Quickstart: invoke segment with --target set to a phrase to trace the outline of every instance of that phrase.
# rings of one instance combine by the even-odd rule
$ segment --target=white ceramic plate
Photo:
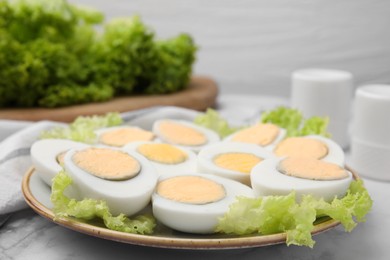
[[[22,185],[22,190],[26,201],[32,209],[44,217],[58,224],[79,232],[98,237],[115,241],[132,244],[166,248],[195,249],[226,249],[241,248],[258,247],[282,243],[286,242],[286,234],[282,233],[267,235],[230,236],[218,234],[212,235],[197,235],[178,232],[158,224],[153,235],[144,235],[132,234],[110,230],[105,227],[101,221],[81,221],[74,218],[59,219],[55,219],[51,209],[52,205],[50,201],[51,188],[43,182],[33,168],[32,168],[25,173]],[[139,126],[145,129],[151,129],[154,121],[163,118],[168,118],[189,120],[193,120],[198,113],[197,111],[182,108],[172,107],[160,107],[133,111],[122,114],[124,121],[130,124]],[[331,229],[341,223],[326,217],[316,221],[312,235]],[[149,206],[146,210],[152,211]],[[354,174],[355,179],[359,177]],[[228,117],[232,120],[232,115]],[[238,118],[242,118],[240,114]]]
[[[110,230],[104,227],[102,223],[97,221],[84,222],[73,218],[59,219],[54,219],[54,215],[51,210],[52,206],[50,199],[50,187],[45,184],[39,177],[32,167],[24,176],[22,186],[22,190],[26,201],[31,208],[39,214],[48,219],[58,224],[79,232],[93,236],[106,239],[125,243],[155,247],[168,248],[193,249],[225,249],[257,247],[265,246],[282,243],[286,242],[286,234],[282,233],[267,235],[231,236],[217,234],[213,235],[197,235],[184,233],[175,231],[163,226],[157,225],[154,235],[144,235],[132,234]],[[329,218],[318,220],[312,233],[313,235],[330,229],[341,223]]]

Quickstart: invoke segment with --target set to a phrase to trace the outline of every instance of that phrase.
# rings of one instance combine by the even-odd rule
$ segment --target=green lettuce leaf
[[[84,220],[89,220],[95,218],[101,218],[108,229],[129,233],[146,234],[152,234],[155,226],[156,226],[156,222],[153,216],[147,215],[140,215],[131,220],[123,214],[116,216],[112,216],[105,201],[90,199],[84,199],[79,201],[69,198],[64,194],[67,187],[72,184],[72,179],[63,171],[61,171],[53,178],[52,191],[50,199],[53,204],[53,210],[56,218],[73,217]]]
[[[87,143],[96,143],[96,135],[94,132],[95,130],[100,128],[121,125],[123,121],[119,113],[108,113],[103,116],[91,116],[87,117],[81,116],[79,117],[73,122],[66,127],[56,127],[52,129],[47,131],[43,131],[40,136],[41,139],[51,139],[49,138],[67,139]]]
[[[289,226],[286,226],[285,231],[287,235],[286,242],[288,246],[292,244],[297,245],[303,245],[307,246],[311,248],[314,246],[315,242],[312,238],[311,232],[314,228],[314,222],[316,219],[316,210],[304,202],[306,201],[302,201],[302,203],[291,207],[290,206],[289,215],[285,217],[293,217],[293,218]]]
[[[314,221],[319,217],[328,216],[340,222],[344,227],[346,231],[350,231],[360,222],[364,221],[366,214],[370,211],[373,202],[363,184],[362,180],[352,181],[346,195],[342,198],[335,198],[330,202],[315,198],[309,195],[303,197],[300,203],[297,203],[294,191],[285,196],[270,196],[255,198],[248,198],[238,197],[236,202],[231,205],[229,210],[219,221],[216,231],[229,234],[245,235],[255,233],[270,234],[286,232],[287,236],[286,241],[287,245],[302,245],[312,247],[315,242],[312,238],[311,233],[314,228]]]
[[[300,137],[301,136],[310,135],[321,135],[326,137],[330,137],[330,133],[327,132],[327,128],[329,121],[329,117],[324,117],[313,116],[313,117],[306,119],[303,123],[303,125],[299,132]]]
[[[315,209],[304,204],[300,205],[296,202],[296,197],[294,191],[288,195],[284,196],[273,196],[254,198],[239,197],[236,202],[231,205],[229,212],[220,219],[216,231],[229,234],[246,235],[256,233],[260,233],[264,235],[284,232],[288,233],[286,242],[288,245],[293,244],[304,245],[312,247],[314,244],[310,232],[314,227],[313,223],[316,218],[316,213]]]
[[[85,103],[105,101],[117,96],[141,94],[159,94],[176,92],[188,86],[196,56],[197,48],[191,36],[186,34],[180,34],[165,40],[157,40],[153,29],[146,25],[139,16],[116,18],[105,23],[103,12],[65,0],[0,0],[0,107],[59,107]]]
[[[287,130],[287,136],[289,137],[293,136],[316,135],[321,135],[327,137],[331,136],[327,131],[329,119],[328,117],[320,117],[316,116],[306,119],[305,119],[300,111],[296,109],[284,107],[278,107],[272,110],[262,113],[261,118],[261,122],[266,123],[272,123],[278,125],[278,126]]]
[[[317,135],[321,135],[326,137],[330,137],[330,135],[327,131],[327,127],[329,122],[329,117],[321,117],[315,116],[305,119],[300,111],[295,109],[284,107],[278,107],[272,110],[261,113],[261,123],[271,123],[277,125],[282,128],[286,129],[288,137],[294,136]],[[238,127],[231,127],[226,119],[222,118],[217,111],[209,108],[204,114],[198,116],[194,119],[194,123],[205,127],[215,131],[223,138],[245,127],[246,126]]]
[[[356,221],[359,222],[365,221],[365,216],[370,210],[372,206],[373,202],[370,196],[364,186],[362,180],[358,180],[352,182],[348,190],[346,195],[341,199],[335,198],[332,202],[328,203],[323,201],[317,201],[312,197],[312,203],[315,207],[317,211],[317,215],[320,216],[326,215],[341,222],[344,227],[346,231],[352,231],[355,226],[357,225]]]
[[[205,113],[198,116],[194,119],[194,123],[212,130],[218,133],[221,138],[225,137],[231,134],[240,129],[241,128],[235,128],[230,126],[227,120],[226,120],[220,116],[218,112],[210,108],[209,107]]]
[[[299,128],[303,119],[302,115],[298,110],[285,107],[278,107],[276,109],[261,113],[261,122],[264,123],[272,123],[278,125],[278,126],[287,130],[287,136],[294,136],[299,135]]]
[[[187,87],[192,73],[192,66],[196,58],[197,47],[194,42],[194,41],[190,35],[182,33],[182,34],[168,39],[156,42],[153,55],[149,55],[149,59],[145,63],[144,72],[138,85],[138,89],[142,89],[142,92],[149,94],[164,94],[179,91]]]

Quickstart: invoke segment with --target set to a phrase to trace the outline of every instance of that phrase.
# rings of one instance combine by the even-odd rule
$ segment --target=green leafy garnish
[[[196,58],[195,56],[197,48],[192,38],[187,34],[182,33],[177,36],[167,40],[161,41],[157,41],[155,47],[156,53],[156,57],[150,60],[146,66],[149,68],[144,70],[148,72],[140,80],[143,85],[138,85],[138,89],[141,89],[141,91],[149,94],[155,94],[172,93],[184,88],[190,80],[190,77],[192,73],[192,66],[188,66],[189,64],[193,64]]]
[[[223,217],[219,219],[219,223],[216,231],[231,234],[245,235],[255,233],[270,234],[286,232],[287,236],[286,245],[301,245],[313,247],[315,241],[312,239],[311,232],[314,228],[314,221],[319,217],[328,216],[335,220],[340,221],[346,231],[350,231],[356,226],[356,222],[363,222],[366,214],[370,211],[373,202],[363,184],[362,180],[358,180],[351,183],[346,195],[342,198],[334,198],[331,202],[327,202],[322,199],[317,199],[310,195],[303,196],[301,203],[296,203],[295,191],[285,196],[270,196],[255,198],[238,197],[236,202],[231,205],[228,213]]]
[[[322,117],[314,116],[309,118],[304,121],[299,133],[300,136],[311,135],[321,135],[326,137],[330,137],[330,133],[328,132],[327,131],[327,127],[329,122],[329,118],[327,117]]]
[[[79,201],[67,197],[64,193],[67,187],[72,184],[72,179],[63,171],[61,171],[53,178],[52,191],[50,198],[53,205],[53,210],[56,219],[67,217],[72,217],[84,220],[90,220],[96,218],[101,218],[104,222],[105,226],[109,229],[128,233],[147,234],[152,234],[155,226],[156,226],[156,222],[153,216],[147,215],[140,215],[131,220],[123,214],[116,216],[112,215],[105,201],[90,199],[84,199]]]
[[[75,119],[69,126],[63,127],[55,127],[52,129],[44,131],[40,134],[40,139],[67,139],[80,142],[89,143],[96,143],[96,135],[94,131],[100,128],[121,125],[123,121],[119,113],[109,113],[103,116],[91,116],[87,117],[81,116]]]
[[[221,138],[225,137],[231,134],[240,129],[241,128],[236,128],[229,126],[229,125],[228,121],[224,119],[220,116],[218,112],[210,108],[208,109],[207,109],[206,113],[199,115],[194,119],[194,123],[212,130],[219,134]]]
[[[278,126],[287,130],[287,136],[294,136],[299,135],[299,128],[301,124],[303,118],[301,113],[298,110],[285,107],[278,107],[276,109],[261,113],[261,122],[266,123],[272,123]]]
[[[331,136],[327,131],[328,121],[329,123],[329,118],[324,116],[324,118],[316,116],[306,119],[305,119],[300,111],[296,109],[284,107],[277,107],[279,108],[262,113],[261,118],[261,122],[266,123],[272,123],[286,129],[288,137],[294,136],[317,135],[321,135],[327,137]]]
[[[327,130],[329,119],[328,117],[322,117],[314,116],[305,120],[300,110],[284,107],[278,107],[273,110],[261,113],[261,123],[271,123],[287,130],[287,137],[295,136],[316,135],[321,135],[327,137],[331,137]],[[222,118],[217,111],[209,108],[204,114],[198,116],[194,119],[194,123],[205,127],[215,131],[223,138],[245,127],[246,126],[238,127],[231,127],[226,119]]]
[[[154,31],[142,22],[139,16],[117,18],[105,23],[103,13],[92,8],[80,7],[69,3],[65,0],[0,0],[0,107],[59,107],[85,103],[106,101],[116,96],[140,94],[161,94],[179,91],[187,86],[190,78],[197,48],[192,38],[186,33],[164,40],[156,40]],[[101,33],[95,30],[96,24],[105,28]]]

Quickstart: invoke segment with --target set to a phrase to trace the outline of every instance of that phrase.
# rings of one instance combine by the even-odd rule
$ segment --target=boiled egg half
[[[306,135],[308,136],[296,137],[290,137],[285,139],[280,142],[274,147],[273,152],[277,157],[291,157],[289,156],[297,157],[312,158],[321,160],[327,162],[331,162],[337,164],[342,167],[345,165],[345,155],[341,147],[337,143],[330,139],[322,136],[316,135]]]
[[[192,150],[193,151],[198,152],[204,147],[211,144],[219,141],[220,139],[218,134],[211,130],[197,125],[191,122],[183,120],[165,119],[157,120],[153,125],[153,131],[158,137],[162,142],[168,143]]]
[[[149,202],[157,181],[158,176],[155,169],[148,160],[136,153],[127,152],[116,149],[99,147],[90,147],[81,149],[73,149],[66,153],[64,160],[65,170],[73,180],[72,187],[78,193],[80,197],[86,197],[106,201],[112,214],[116,215],[122,213],[128,215],[132,215],[143,209]]]
[[[166,174],[164,173],[170,174],[186,172],[196,172],[196,154],[191,150],[180,147],[170,144],[165,143],[147,142],[143,142],[133,142],[123,147],[123,150],[131,152],[135,152],[143,156],[147,159],[153,164],[157,171],[159,175]]]
[[[33,144],[30,151],[32,163],[37,173],[44,182],[50,186],[52,185],[52,180],[58,172],[60,172],[63,168],[63,162],[65,154],[67,151],[73,148],[85,148],[89,146],[86,144],[69,140],[61,139],[43,139],[35,142]]]
[[[213,233],[218,223],[218,218],[222,217],[229,209],[229,205],[234,202],[237,196],[254,197],[253,191],[249,187],[238,182],[217,176],[206,174],[192,173],[190,174],[180,174],[173,176],[169,174],[160,177],[156,190],[152,197],[153,213],[157,220],[163,224],[175,230],[184,232],[204,234]]]
[[[111,127],[99,129],[95,131],[98,137],[98,143],[103,145],[115,147],[121,147],[129,143],[137,141],[152,141],[156,136],[151,132],[138,127],[132,126],[117,126],[115,127]]]
[[[273,156],[272,153],[264,148],[254,144],[234,142],[220,142],[208,146],[204,148],[199,152],[197,162],[198,160],[198,171],[215,175],[231,179],[250,186],[250,172],[254,166],[260,163],[265,159]]]
[[[286,134],[286,130],[277,126],[277,125],[269,123],[259,123],[252,126],[243,129],[232,134],[224,139],[225,141],[238,142],[255,144],[264,147],[268,147],[278,142],[284,138]]]
[[[298,199],[307,194],[312,195],[317,198],[322,198],[327,201],[331,200],[336,196],[340,197],[344,196],[353,178],[352,173],[340,166],[336,164],[312,158],[292,157],[284,158],[270,158],[259,164],[253,168],[250,175],[252,188],[257,196],[278,195],[286,195],[295,190]]]

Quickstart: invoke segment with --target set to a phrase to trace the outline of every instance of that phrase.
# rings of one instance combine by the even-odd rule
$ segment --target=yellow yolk
[[[177,176],[161,181],[157,186],[157,193],[161,196],[167,199],[179,202],[191,204],[205,204],[214,202],[223,199],[226,195],[224,187],[220,184],[206,178],[201,177],[197,176]]]
[[[345,169],[335,164],[311,158],[301,158],[289,157],[281,161],[278,166],[278,170],[282,173],[287,175],[296,177],[301,178],[313,180],[335,180],[347,178],[348,174]]]
[[[328,148],[326,144],[318,140],[310,138],[296,137],[292,137],[284,140],[277,145],[274,151],[276,155],[281,157],[285,156],[289,157],[290,156],[298,157],[311,158],[320,159],[324,157],[328,154]]]
[[[137,141],[149,141],[153,139],[154,138],[154,134],[152,132],[143,130],[138,128],[118,128],[120,129],[116,129],[105,132],[99,136],[99,141],[102,143],[107,145],[120,147],[130,142]]]
[[[256,156],[252,154],[246,153],[223,153],[225,154],[220,154],[214,157],[213,162],[218,166],[229,170],[236,171],[244,173],[250,173],[252,168],[257,164],[263,160],[263,159]]]
[[[184,162],[187,158],[187,154],[181,150],[171,145],[167,144],[164,144],[157,143],[153,144],[146,144],[140,145],[137,149],[137,151],[150,160],[153,161],[165,164],[176,164]]]
[[[256,125],[242,130],[235,135],[232,139],[232,141],[248,143],[253,143],[258,145],[265,146],[273,142],[279,134],[280,130],[276,125],[270,124],[258,124]]]
[[[187,126],[173,122],[169,121],[164,121],[159,124],[159,130],[160,132],[168,142],[181,145],[194,146],[202,145],[206,143],[207,139],[205,135],[197,130]]]
[[[59,153],[56,157],[57,163],[62,166],[64,165],[64,158],[67,151],[66,151]]]
[[[128,154],[120,151],[104,148],[89,148],[77,152],[73,155],[72,159],[75,164],[80,168],[87,172],[100,178],[111,180],[124,180],[129,179],[137,175],[141,171],[141,166],[137,160]]]

